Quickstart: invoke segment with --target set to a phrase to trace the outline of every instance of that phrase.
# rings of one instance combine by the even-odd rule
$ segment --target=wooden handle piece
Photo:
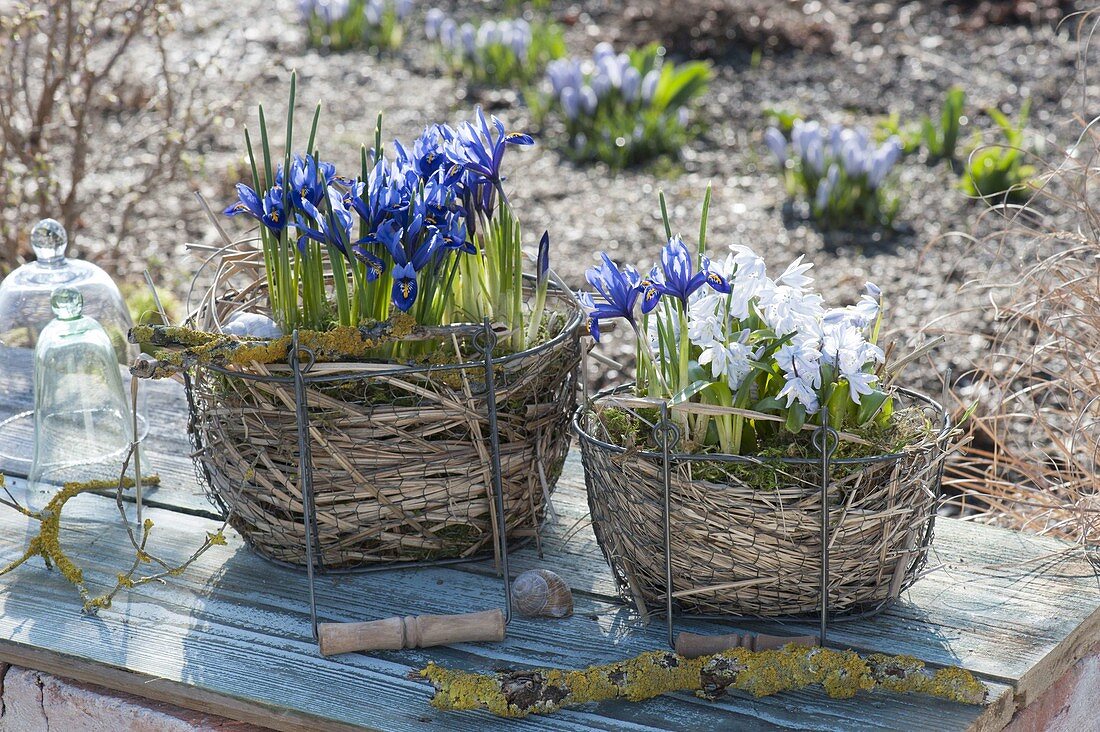
[[[755,652],[760,651],[778,649],[792,643],[801,646],[811,647],[818,645],[818,638],[814,636],[774,636],[762,634],[732,634],[713,636],[681,632],[676,637],[675,650],[678,655],[688,658],[696,658],[701,656],[710,655],[731,649],[741,647]]]
[[[321,655],[327,656],[360,651],[394,650],[454,644],[462,642],[501,641],[505,635],[505,624],[502,610],[494,609],[475,613],[452,615],[429,615],[394,617],[376,621],[356,623],[321,623],[318,627],[318,636]]]

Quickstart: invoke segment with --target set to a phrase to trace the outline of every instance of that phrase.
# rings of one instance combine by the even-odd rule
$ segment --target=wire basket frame
[[[246,369],[203,367],[185,377],[196,469],[209,496],[253,548],[272,561],[305,567],[309,578],[311,621],[316,636],[315,574],[448,564],[494,557],[504,586],[506,623],[510,616],[508,541],[540,540],[538,534],[570,442],[569,421],[576,403],[580,313],[566,293],[550,291],[560,306],[554,317],[553,338],[526,351],[493,357],[498,335],[489,322],[434,328],[432,343],[451,346],[449,362],[433,363],[434,351],[417,363],[318,364],[313,353],[300,345],[295,332],[287,364]],[[401,412],[414,412],[424,404],[423,431],[409,439]],[[288,550],[281,554],[255,530],[257,519],[284,533],[273,546]],[[348,419],[340,397],[349,396],[371,406]],[[233,409],[225,395],[211,386],[250,397]],[[353,454],[359,440],[374,448],[368,459]],[[397,548],[388,554],[368,555],[372,544]],[[237,424],[240,432],[227,439],[224,424]],[[426,545],[425,536],[439,535],[436,545]],[[242,490],[252,490],[247,502],[238,501]]]
[[[947,412],[935,401],[909,390],[894,389],[896,396],[919,409],[933,427],[932,434],[897,453],[857,458],[835,457],[839,435],[831,427],[818,427],[811,435],[816,457],[761,458],[757,456],[677,452],[681,434],[666,400],[645,400],[655,417],[632,413],[652,427],[652,443],[627,448],[609,433],[599,414],[604,407],[641,401],[623,398],[632,385],[601,391],[576,410],[573,425],[579,439],[594,533],[614,576],[621,597],[647,614],[651,605],[664,609],[670,646],[673,642],[674,613],[735,618],[777,618],[793,621],[817,620],[823,644],[831,621],[880,612],[916,579],[930,547],[951,426]]]
[[[432,329],[432,339],[400,344],[418,349],[412,363],[314,363],[303,359],[309,403],[312,478],[317,492],[321,561],[328,569],[394,566],[410,562],[467,559],[492,550],[498,519],[489,504],[490,463],[484,366],[472,331],[461,327]],[[301,515],[304,506],[296,478],[301,449],[285,435],[299,434],[301,423],[291,364],[239,369],[197,367],[190,384],[191,432],[204,484],[212,500],[253,548],[272,560],[304,566],[306,545]],[[537,539],[551,493],[568,451],[569,421],[576,402],[580,313],[564,293],[552,291],[549,301],[555,309],[554,337],[532,348],[492,359],[501,468],[506,508],[502,525],[512,540]]]

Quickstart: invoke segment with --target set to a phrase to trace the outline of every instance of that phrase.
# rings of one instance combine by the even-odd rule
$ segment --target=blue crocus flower
[[[662,250],[660,279],[652,278],[647,288],[645,305],[651,310],[655,303],[649,304],[650,289],[656,290],[659,294],[677,298],[686,306],[691,295],[704,285],[708,285],[713,289],[722,293],[728,293],[732,290],[725,278],[717,272],[710,269],[709,261],[704,255],[699,272],[695,272],[690,252],[680,237],[672,237]]]
[[[454,166],[471,174],[476,178],[499,187],[503,180],[500,174],[501,163],[507,145],[531,145],[535,142],[530,135],[519,133],[506,133],[503,123],[496,116],[492,117],[493,128],[491,129],[479,105],[477,109],[477,116],[480,129],[471,122],[466,122],[464,126],[457,131],[456,136],[446,147],[447,155]]]
[[[275,234],[279,233],[286,227],[286,219],[283,204],[283,192],[281,186],[276,186],[271,189],[261,198],[254,189],[240,182],[236,187],[238,194],[239,200],[225,209],[223,213],[228,216],[234,216],[243,213],[263,223]]]
[[[598,302],[588,293],[580,293],[581,302],[589,312],[587,326],[594,339],[598,342],[600,337],[599,324],[601,320],[619,318],[625,318],[635,329],[637,328],[634,310],[640,291],[640,279],[636,271],[629,267],[621,271],[605,253],[601,253],[602,266],[591,268],[586,272],[586,279],[601,297],[603,301]]]
[[[769,127],[765,133],[764,138],[767,145],[776,158],[780,165],[785,165],[788,158],[788,143],[781,131],[774,127]]]

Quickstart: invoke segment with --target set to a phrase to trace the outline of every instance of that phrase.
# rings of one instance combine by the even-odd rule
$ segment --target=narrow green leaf
[[[321,103],[317,103],[313,117],[309,136],[306,148],[306,153],[317,155],[314,146],[321,110]]]
[[[262,150],[265,170],[265,178],[266,184],[265,188],[271,188],[274,180],[274,176],[272,168],[268,134],[265,117],[262,104],[258,108]],[[258,195],[261,192],[257,190]]]
[[[704,255],[706,251],[706,240],[709,211],[712,195],[712,187],[709,182],[706,189],[702,208],[698,249],[700,255]]]
[[[713,382],[706,380],[699,380],[690,384],[672,396],[669,401],[670,405],[677,405],[688,401],[693,397],[709,387],[713,386]]]
[[[659,200],[662,218],[666,235],[666,239],[672,239],[672,231],[669,218],[665,196],[662,189],[659,193]]]

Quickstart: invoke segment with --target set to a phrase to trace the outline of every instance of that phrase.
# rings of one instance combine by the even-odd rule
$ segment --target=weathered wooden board
[[[513,554],[513,572],[544,565],[562,574],[577,592],[577,616],[563,623],[516,620],[505,643],[325,660],[318,657],[309,636],[304,577],[250,555],[233,533],[230,548],[213,551],[186,575],[166,586],[135,590],[99,619],[77,617],[75,596],[58,577],[35,565],[1,580],[0,659],[274,727],[297,730],[346,725],[400,729],[433,723],[449,728],[481,728],[498,724],[484,715],[440,714],[426,706],[427,690],[403,674],[430,659],[474,669],[529,665],[584,666],[664,646],[663,620],[645,628],[632,608],[618,604],[611,577],[589,527],[581,468],[574,454],[566,465],[555,499],[559,519],[544,535],[542,559],[531,545]],[[874,618],[833,625],[829,645],[917,656],[932,664],[960,664],[998,684],[991,704],[983,710],[881,693],[838,703],[813,690],[760,701],[738,696],[714,705],[683,694],[638,705],[607,704],[524,725],[548,728],[691,728],[936,729],[1000,729],[1014,711],[1049,687],[1100,635],[1100,587],[1091,566],[1061,543],[951,520],[940,520],[928,572],[893,608]],[[325,578],[318,585],[321,614],[331,620],[356,620],[416,612],[462,612],[500,605],[502,589],[489,562],[464,567]],[[147,384],[155,423],[146,446],[147,460],[165,481],[148,503],[174,510],[149,512],[156,522],[154,544],[180,556],[215,524],[190,465],[182,389],[171,381]],[[65,542],[95,576],[110,577],[128,553],[124,535],[108,528],[118,518],[111,500],[88,496],[73,503]],[[0,561],[16,556],[26,537],[23,519],[0,515]],[[761,621],[724,624],[678,621],[678,628],[717,632],[734,628],[797,633],[801,628]],[[0,388],[0,413],[21,407]]]
[[[1014,684],[1023,700],[1033,698],[1081,657],[1090,640],[1100,639],[1100,581],[1091,563],[1063,542],[950,519],[937,521],[937,537],[924,578],[907,591],[896,605],[878,616],[854,622],[835,623],[830,631],[831,644],[863,650],[908,654],[939,665],[960,664],[989,678]],[[573,586],[610,600],[616,592],[608,571],[593,571],[593,555],[601,556],[587,520],[581,466],[571,456],[557,488],[555,503],[562,520],[550,528],[543,546],[555,569]],[[517,572],[538,565],[533,552],[524,551],[515,558]],[[764,632],[782,630],[784,626],[761,621],[741,624]]]
[[[138,588],[95,619],[77,614],[74,592],[60,577],[37,566],[21,568],[0,591],[0,659],[284,730],[358,725],[383,729],[406,729],[433,723],[447,729],[496,729],[509,725],[482,714],[439,713],[427,706],[428,689],[404,675],[430,660],[470,669],[531,665],[577,666],[605,662],[663,646],[658,628],[641,629],[631,611],[584,595],[577,596],[577,613],[567,621],[513,620],[505,643],[324,659],[318,656],[309,634],[306,589],[302,574],[257,559],[231,532],[229,546],[211,551],[189,573],[165,586]],[[522,723],[539,729],[726,728],[749,729],[963,729],[975,723],[1004,723],[1010,710],[1011,690],[997,685],[992,708],[985,709],[915,697],[877,693],[838,703],[813,690],[758,700],[739,695],[715,704],[678,694],[643,704],[607,704]],[[318,585],[318,601],[330,620],[354,620],[379,617],[395,612],[455,612],[500,605],[502,588],[497,579],[452,568],[324,578]],[[122,531],[106,528],[118,515],[108,499],[88,496],[73,503],[64,540],[69,552],[96,577],[107,578],[125,563],[129,548]],[[150,509],[155,524],[153,549],[178,558],[214,524],[204,518]],[[19,551],[26,529],[24,521],[0,521],[0,553],[7,558]],[[691,622],[684,626],[701,632],[716,631],[714,624]]]

